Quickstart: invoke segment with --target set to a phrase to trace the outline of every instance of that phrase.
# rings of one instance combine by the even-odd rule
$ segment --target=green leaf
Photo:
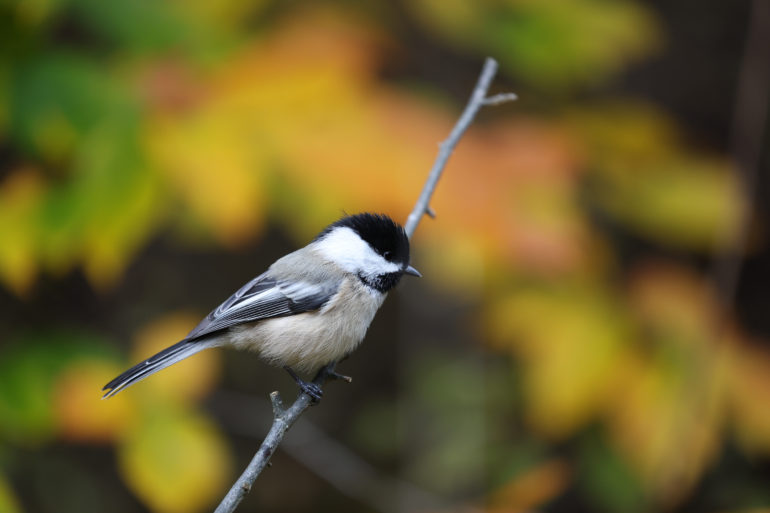
[[[137,138],[139,131],[139,118],[132,106],[128,105],[114,113],[87,135],[79,152],[80,158],[76,164],[78,173],[66,194],[72,195],[66,200],[73,207],[66,228],[75,232],[86,273],[95,285],[103,286],[112,284],[122,272],[135,252],[158,224],[163,204],[160,178],[145,163]],[[49,248],[47,254],[53,258],[57,255],[56,248]],[[67,242],[59,236],[57,243]],[[57,219],[49,217],[55,224]]]
[[[10,78],[8,105],[9,111],[9,134],[21,147],[47,161],[59,164],[66,162],[72,155],[84,132],[92,128],[111,108],[116,99],[116,86],[104,70],[82,57],[71,53],[51,52],[44,57],[29,59],[12,71]]]
[[[584,437],[580,447],[579,456],[579,470],[577,474],[581,488],[587,491],[595,504],[603,511],[612,512],[621,511],[629,513],[648,511],[647,496],[639,481],[624,460],[596,434],[592,433]]]
[[[98,0],[69,0],[76,14],[92,31],[108,41],[112,41],[123,50],[142,52],[176,49],[193,35],[191,29],[185,22],[183,14],[183,5],[172,2],[161,2],[150,0],[133,0],[125,2],[105,2]]]
[[[59,373],[74,358],[80,355],[106,354],[104,342],[86,335],[53,333],[27,337],[5,348],[0,356],[0,439],[6,439],[21,445],[35,446],[46,441],[53,435],[54,427],[53,398],[53,385]]]
[[[500,56],[502,66],[518,76],[522,76],[534,85],[539,87],[560,88],[577,85],[598,83],[621,70],[629,62],[652,52],[659,45],[660,33],[651,12],[637,2],[629,1],[581,0],[519,1],[506,15],[489,19],[492,29],[486,28],[489,49]]]

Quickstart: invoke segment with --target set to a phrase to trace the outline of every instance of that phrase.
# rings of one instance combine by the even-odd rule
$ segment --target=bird
[[[185,338],[125,371],[103,387],[103,398],[107,398],[165,368],[208,348],[227,347],[256,352],[266,363],[286,369],[298,386],[317,403],[323,394],[320,386],[301,377],[300,373],[318,372],[345,358],[361,343],[374,317],[390,290],[396,286],[403,275],[422,276],[411,264],[409,239],[403,227],[384,214],[360,213],[343,217],[324,228],[309,244],[275,261],[267,270],[244,285],[205,317]],[[331,371],[332,376],[344,377]]]

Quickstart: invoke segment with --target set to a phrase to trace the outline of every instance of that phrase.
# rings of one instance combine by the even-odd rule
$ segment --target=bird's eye
[[[387,260],[390,260],[393,254],[392,251],[386,251],[383,253],[383,257]]]

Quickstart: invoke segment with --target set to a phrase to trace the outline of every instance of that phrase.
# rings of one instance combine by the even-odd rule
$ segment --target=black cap
[[[353,230],[379,254],[388,261],[396,263],[405,268],[409,265],[410,251],[409,240],[403,228],[389,217],[383,214],[362,213],[344,217],[327,227],[317,236],[315,240],[321,239],[336,227],[347,227]]]

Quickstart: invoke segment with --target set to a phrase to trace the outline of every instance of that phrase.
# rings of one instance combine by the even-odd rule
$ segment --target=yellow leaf
[[[214,2],[203,0],[188,0],[181,6],[185,14],[192,16],[207,28],[214,28],[224,32],[232,33],[242,26],[248,24],[249,20],[254,20],[256,15],[269,5],[268,0],[225,0]]]
[[[707,249],[724,244],[727,240],[728,230],[734,228],[743,206],[734,171],[724,162],[714,159],[684,155],[671,160],[658,162],[649,170],[636,170],[630,167],[618,179],[601,184],[598,198],[610,213],[645,235],[675,247]]]
[[[495,305],[488,327],[500,345],[511,347],[525,362],[524,373],[528,418],[538,431],[555,438],[564,438],[583,426],[602,410],[614,390],[613,379],[618,371],[617,363],[629,338],[628,327],[610,299],[599,294],[566,288],[522,291]]]
[[[175,190],[190,207],[204,225],[210,227],[212,234],[222,242],[235,245],[254,236],[261,227],[265,205],[263,185],[266,162],[259,144],[249,138],[255,138],[254,132],[241,125],[242,116],[235,111],[213,104],[180,120],[157,116],[146,129],[146,140],[150,153]]]
[[[5,513],[21,513],[21,509],[18,501],[9,485],[4,478],[2,474],[0,474],[0,512]]]
[[[658,500],[669,505],[675,504],[688,492],[718,451],[726,413],[726,390],[729,355],[714,337],[718,307],[713,290],[703,278],[687,269],[663,263],[645,263],[632,271],[628,293],[629,304],[637,323],[637,332],[623,357],[614,362],[618,370],[614,384],[615,392],[607,405],[608,423],[612,438]]]
[[[100,288],[110,287],[119,278],[138,248],[158,221],[158,211],[162,202],[160,188],[156,178],[145,170],[131,171],[132,179],[123,192],[107,212],[92,221],[86,229],[82,250],[85,271],[93,284]]]
[[[416,0],[407,3],[406,7],[412,11],[414,17],[427,28],[436,35],[446,37],[451,40],[456,39],[463,41],[473,40],[474,32],[483,29],[485,11],[488,7],[489,2],[478,1],[474,2],[468,2],[464,0]]]
[[[83,442],[108,442],[119,438],[130,427],[137,412],[134,401],[129,397],[120,401],[101,401],[101,387],[120,372],[120,368],[113,363],[101,360],[76,360],[57,378],[54,388],[54,412],[58,433],[65,439]]]
[[[160,111],[150,117],[145,140],[151,158],[198,219],[220,241],[233,245],[252,238],[262,227],[271,197],[265,190],[272,170],[290,171],[301,166],[303,187],[312,188],[314,201],[320,197],[318,190],[333,189],[334,177],[327,174],[328,157],[354,144],[342,138],[336,126],[341,120],[348,129],[342,136],[367,132],[368,123],[356,124],[348,118],[360,119],[356,111],[363,103],[362,89],[368,36],[326,14],[314,12],[295,17],[280,27],[266,40],[247,48],[214,73],[202,80],[201,93],[182,111]],[[324,153],[309,162],[299,156],[307,154],[306,148],[322,148]],[[301,204],[301,192],[292,198],[295,206]],[[357,171],[364,160],[354,161]],[[335,203],[335,215],[343,205]]]
[[[0,240],[0,279],[17,294],[24,294],[31,286],[38,269],[37,211],[44,198],[45,186],[40,175],[35,170],[24,168],[11,173],[0,186]]]
[[[600,207],[616,219],[645,236],[673,247],[704,250],[720,246],[729,241],[729,230],[734,228],[745,207],[734,169],[725,159],[695,152],[683,144],[673,121],[651,106],[614,103],[595,107],[591,113],[577,113],[569,116],[577,134],[586,142],[586,154],[591,160],[590,165],[595,175],[588,190]]]
[[[651,105],[634,101],[624,101],[612,101],[582,109],[571,110],[566,117],[567,122],[579,140],[584,142],[587,150],[586,154],[598,167],[601,174],[622,172],[624,162],[626,166],[635,164],[642,168],[650,168],[656,163],[678,153],[682,145],[682,137],[673,119],[664,112]]]
[[[177,399],[190,400],[198,399],[210,391],[218,379],[221,365],[220,356],[217,349],[209,349],[201,352],[158,372],[136,386],[146,394]],[[162,317],[145,326],[136,334],[134,349],[132,353],[132,362],[141,361],[151,356],[184,338],[200,319],[199,315],[183,312],[179,312]]]
[[[216,499],[223,495],[231,473],[231,464],[229,451],[219,432],[208,419],[196,413],[164,405],[147,411],[142,421],[138,422],[119,447],[118,460],[121,473],[126,483],[149,508],[158,513],[187,513],[208,510]]]
[[[727,366],[724,351],[714,351],[710,354],[690,355],[691,361],[672,360],[664,351],[652,357],[630,354],[616,363],[620,370],[609,411],[610,433],[622,452],[633,465],[648,489],[652,491],[659,502],[670,506],[680,501],[697,481],[719,450],[725,415]]]

